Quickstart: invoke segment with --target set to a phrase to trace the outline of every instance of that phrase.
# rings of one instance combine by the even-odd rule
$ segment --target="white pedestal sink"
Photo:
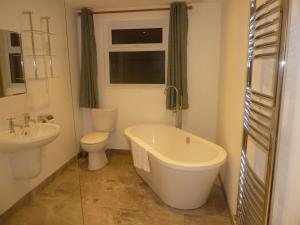
[[[40,173],[41,169],[41,148],[55,140],[58,136],[60,132],[60,126],[55,124],[45,123],[37,123],[28,128],[20,130],[15,133],[11,133],[8,131],[0,132],[0,153],[8,154],[10,158],[11,162],[11,167],[14,175],[16,179],[26,179],[36,177]]]

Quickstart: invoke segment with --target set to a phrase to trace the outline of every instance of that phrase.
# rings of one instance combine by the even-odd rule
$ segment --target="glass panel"
[[[141,52],[109,52],[110,64],[110,83],[115,84],[165,84],[165,51],[143,51]]]
[[[139,44],[158,43],[162,43],[163,29],[161,28],[150,28],[146,29],[115,29],[111,31],[112,33],[112,44]]]

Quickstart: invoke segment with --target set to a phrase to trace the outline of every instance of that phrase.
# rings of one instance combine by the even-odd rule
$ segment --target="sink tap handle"
[[[23,113],[24,118],[25,117],[29,117],[30,119],[30,114],[28,113]]]
[[[11,117],[6,119],[9,121],[9,128],[11,133],[14,133],[15,132],[14,125],[14,120],[17,118]]]
[[[28,113],[23,113],[24,119],[24,125],[25,127],[29,127],[30,118],[30,114]]]

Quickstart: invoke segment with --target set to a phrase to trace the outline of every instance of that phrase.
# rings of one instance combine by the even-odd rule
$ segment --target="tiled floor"
[[[77,163],[74,163],[68,167],[43,189],[41,192],[37,194],[22,207],[18,208],[7,220],[0,222],[1,225],[83,225],[83,221],[79,180]]]
[[[177,210],[166,206],[136,174],[133,167],[131,156],[127,153],[114,152],[111,156],[110,164],[100,171],[93,172],[87,171],[87,160],[80,160],[78,171],[75,165],[71,166],[67,169],[24,207],[20,209],[3,224],[12,225],[101,225],[231,225],[231,223],[224,198],[220,187],[216,184],[213,189],[210,199],[203,207],[195,210]],[[77,171],[79,174],[79,181],[78,178]]]

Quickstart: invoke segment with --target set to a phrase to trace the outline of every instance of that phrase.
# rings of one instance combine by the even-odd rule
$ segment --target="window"
[[[161,43],[163,42],[162,37],[163,39],[163,32],[162,28],[149,28],[147,29],[114,29],[111,31],[112,39],[112,44],[137,44],[156,43]]]
[[[155,25],[144,25],[143,27],[142,22],[138,25],[129,23],[120,25],[113,25],[108,28],[108,41],[109,39],[107,57],[108,58],[109,82],[111,84],[165,84],[166,64],[166,31],[164,23],[160,22]]]
[[[109,52],[110,68],[110,83],[117,84],[165,84],[165,51],[140,51],[138,52]]]

